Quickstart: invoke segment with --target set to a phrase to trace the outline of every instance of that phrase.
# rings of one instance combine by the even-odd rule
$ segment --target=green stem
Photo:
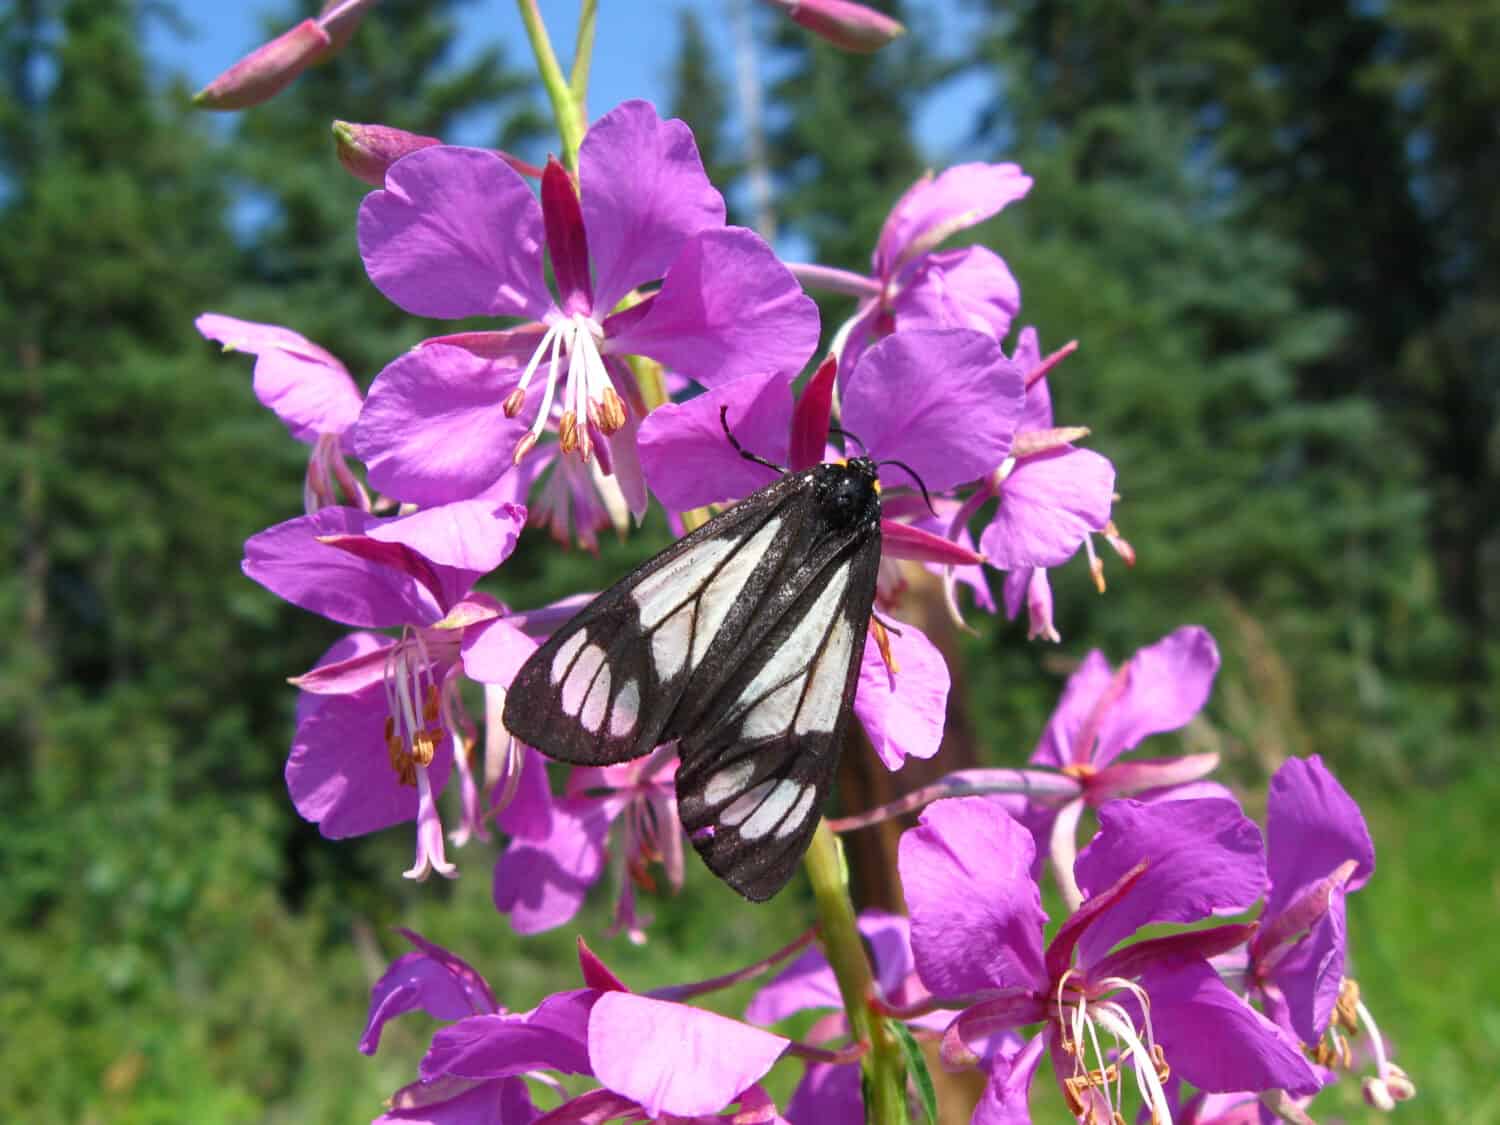
[[[582,0],[580,11],[580,20],[575,47],[575,54],[570,80],[570,87],[578,110],[586,122],[587,91],[595,36],[597,5],[596,0]]]
[[[539,75],[550,98],[563,147],[564,164],[571,170],[576,170],[578,150],[583,136],[582,118],[572,90],[562,72],[535,0],[516,0],[538,67]]]
[[[900,1045],[883,1018],[872,1011],[869,1002],[874,990],[873,976],[858,929],[853,904],[849,896],[841,846],[825,821],[819,823],[804,861],[813,887],[819,918],[819,936],[827,958],[835,974],[854,1039],[870,1046],[861,1060],[866,1096],[866,1120],[873,1125],[904,1125],[908,1122],[905,1064]]]

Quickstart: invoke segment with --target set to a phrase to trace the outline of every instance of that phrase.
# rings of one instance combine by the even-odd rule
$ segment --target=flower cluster
[[[504,703],[520,667],[590,595],[520,608],[481,588],[532,527],[589,549],[658,503],[678,528],[773,481],[771,462],[799,470],[858,451],[880,474],[882,552],[873,625],[851,707],[886,769],[937,753],[950,686],[945,659],[916,626],[880,624],[902,613],[917,565],[936,573],[955,617],[961,588],[980,611],[1029,614],[1029,636],[1058,641],[1049,574],[1081,551],[1102,590],[1096,535],[1133,560],[1113,521],[1114,466],[1082,443],[1087,427],[1055,423],[1049,382],[1073,344],[1046,356],[1032,327],[1015,333],[1021,288],[995,251],[948,241],[1028,194],[1032,181],[1014,164],[964,164],[913,184],[889,213],[865,273],[783,262],[755,232],[731,226],[686,126],[635,100],[607,112],[580,136],[575,159],[534,168],[496,153],[352,125],[340,135],[356,173],[379,182],[359,209],[359,246],[370,280],[414,317],[494,319],[493,325],[425,340],[384,366],[363,395],[337,358],[289,329],[205,313],[202,334],[256,357],[255,393],[310,450],[302,512],[245,543],[244,573],[279,597],[353,629],[293,682],[301,691],[286,780],[295,809],[333,839],[415,822],[414,879],[458,873],[447,846],[505,835],[494,871],[494,904],[518,933],[564,926],[607,872],[616,887],[614,931],[643,942],[649,920],[636,891],[682,886],[685,865],[673,743],[626,764],[573,770],[556,794],[540,756],[505,730]],[[470,965],[419,937],[375,987],[362,1049],[373,1054],[386,1020],[417,1008],[448,1022],[382,1121],[783,1120],[758,1082],[786,1054],[808,1065],[786,1114],[794,1121],[860,1120],[873,1057],[895,1038],[939,1040],[943,1063],[986,1073],[976,1123],[1027,1122],[1028,1089],[1045,1054],[1079,1122],[1124,1121],[1128,1076],[1150,1121],[1190,1120],[1206,1096],[1249,1099],[1288,1114],[1354,1062],[1349,1036],[1367,1028],[1375,1058],[1366,1096],[1386,1108],[1411,1095],[1346,970],[1344,898],[1371,877],[1374,852],[1355,805],[1316,758],[1286,764],[1272,783],[1266,838],[1210,773],[1216,756],[1120,760],[1148,737],[1187,725],[1208,699],[1220,657],[1207,631],[1187,626],[1114,668],[1096,651],[1078,666],[1026,769],[959,771],[891,806],[831,822],[841,832],[927,805],[919,826],[902,837],[899,868],[911,916],[867,915],[860,926],[875,955],[869,997],[851,996],[846,951],[808,949],[754,999],[744,1024],[682,1003],[717,982],[635,994],[581,945],[582,986],[511,1013]],[[853,3],[779,5],[821,33],[869,46],[900,32]],[[857,306],[811,372],[821,325],[803,284],[855,296]],[[758,1027],[811,1008],[833,1008],[801,1043]],[[1048,860],[1069,915],[1044,943],[1043,860]],[[357,3],[299,31],[315,55]],[[439,802],[456,775],[456,827],[446,832]],[[544,1113],[532,1100],[543,1087],[559,1102]],[[1079,850],[1087,812],[1099,829]],[[1005,574],[997,604],[988,571]]]

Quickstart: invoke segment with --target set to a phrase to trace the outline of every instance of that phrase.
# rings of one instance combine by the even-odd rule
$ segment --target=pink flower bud
[[[901,23],[864,5],[846,0],[769,0],[773,5],[783,10],[795,22],[839,48],[856,53],[874,53],[906,32]]]
[[[331,38],[313,19],[305,21],[265,44],[230,67],[194,96],[193,102],[201,108],[220,110],[237,110],[260,104],[282,90],[311,63],[323,55],[330,48]]]
[[[439,138],[421,135],[378,124],[362,124],[334,121],[332,129],[336,142],[337,157],[344,168],[359,180],[376,187],[384,187],[386,171],[400,158],[414,151],[443,143]]]
[[[342,49],[367,12],[377,0],[326,0],[317,21],[332,39],[331,52]]]

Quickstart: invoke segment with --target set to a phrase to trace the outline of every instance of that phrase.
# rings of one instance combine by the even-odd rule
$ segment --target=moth
[[[677,799],[682,826],[709,869],[747,898],[765,902],[788,882],[812,837],[832,781],[856,688],[874,599],[881,544],[878,465],[866,455],[785,474],[712,519],[605,590],[538,649],[520,669],[508,693],[502,720],[510,733],[557,761],[603,767],[643,756],[662,743],[678,739]],[[741,448],[725,424],[726,437],[745,458],[780,469]]]

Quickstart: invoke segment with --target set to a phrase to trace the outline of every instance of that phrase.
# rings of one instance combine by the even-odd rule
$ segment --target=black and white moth
[[[537,650],[521,668],[508,694],[502,721],[512,734],[555,760],[599,767],[646,755],[660,744],[677,738],[680,760],[676,783],[680,819],[708,868],[750,900],[766,901],[787,883],[810,842],[833,778],[857,683],[875,591],[881,544],[877,464],[864,456],[784,475],[686,536],[603,592]]]

